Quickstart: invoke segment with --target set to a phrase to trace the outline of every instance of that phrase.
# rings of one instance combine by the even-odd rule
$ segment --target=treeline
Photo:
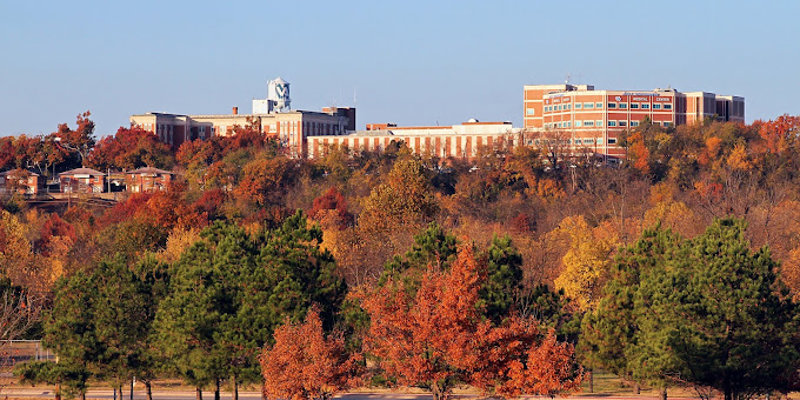
[[[484,148],[473,161],[412,155],[400,142],[380,154],[333,147],[319,160],[287,159],[278,143],[248,128],[239,128],[232,136],[185,143],[178,149],[147,150],[153,134],[126,128],[94,144],[86,114],[75,131],[63,126],[59,131],[91,133],[85,156],[72,155],[108,167],[170,166],[182,176],[168,191],[134,195],[106,210],[79,204],[57,210],[30,208],[18,197],[4,199],[0,232],[0,264],[8,292],[43,306],[40,321],[22,335],[41,337],[60,355],[59,364],[30,364],[21,371],[27,379],[59,384],[72,393],[84,393],[89,378],[100,378],[118,387],[135,376],[147,384],[157,377],[176,376],[199,388],[259,384],[272,397],[324,397],[352,385],[409,385],[426,387],[438,398],[464,382],[499,396],[572,392],[596,368],[610,370],[632,386],[691,386],[704,396],[744,399],[759,394],[796,390],[800,364],[796,302],[800,293],[800,206],[798,173],[800,118],[786,116],[749,125],[711,121],[670,129],[644,122],[622,140],[629,157],[619,166],[557,146],[541,148]]]

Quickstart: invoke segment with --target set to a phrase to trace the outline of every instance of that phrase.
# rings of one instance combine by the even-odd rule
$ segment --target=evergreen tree
[[[521,288],[523,276],[522,265],[522,257],[518,251],[513,245],[510,236],[505,236],[501,238],[494,236],[491,244],[485,253],[487,269],[487,278],[479,292],[481,301],[485,307],[486,316],[498,323],[507,316],[513,305],[515,296]]]
[[[792,389],[789,378],[794,375],[800,358],[798,351],[798,312],[775,273],[778,265],[771,257],[767,248],[753,252],[744,236],[745,223],[741,220],[728,218],[715,221],[703,235],[685,243],[683,251],[670,258],[662,270],[644,279],[635,300],[635,308],[639,324],[635,364],[642,369],[653,363],[653,355],[668,375],[677,376],[698,386],[711,387],[723,393],[725,400],[738,400],[773,391]]]
[[[58,367],[48,366],[46,369],[51,380],[65,385],[67,395],[79,394],[81,398],[85,399],[88,379],[97,371],[97,362],[105,352],[102,342],[98,339],[94,312],[94,302],[97,297],[97,287],[91,276],[80,270],[67,279],[60,279],[56,287],[52,310],[45,320],[43,344],[58,354]]]

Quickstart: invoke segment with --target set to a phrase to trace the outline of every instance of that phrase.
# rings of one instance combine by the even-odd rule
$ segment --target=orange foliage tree
[[[313,307],[308,313],[305,320],[302,324],[291,323],[287,318],[285,324],[275,330],[273,337],[275,341],[274,345],[264,349],[260,359],[264,381],[264,394],[273,399],[282,399],[301,400],[318,399],[325,400],[331,398],[335,393],[357,384],[358,369],[359,364],[357,356],[352,356],[345,350],[345,341],[340,332],[325,336],[317,307]]]
[[[420,287],[413,296],[401,284],[391,279],[372,293],[362,295],[362,306],[370,316],[370,327],[364,338],[364,351],[377,358],[381,368],[403,385],[422,387],[431,391],[435,400],[445,399],[457,383],[468,383],[485,391],[513,397],[523,394],[550,394],[576,390],[581,380],[581,372],[575,365],[571,346],[567,344],[553,344],[543,337],[534,321],[511,318],[501,326],[495,326],[489,321],[482,318],[482,308],[479,304],[479,290],[486,277],[485,268],[476,261],[471,245],[460,248],[458,257],[448,271],[436,270],[432,264],[423,277]]]

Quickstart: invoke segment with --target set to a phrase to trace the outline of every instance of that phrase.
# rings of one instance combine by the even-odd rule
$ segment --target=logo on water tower
[[[290,109],[290,84],[279,77],[268,82],[268,100],[270,100],[276,111],[281,111]]]
[[[289,93],[288,86],[284,83],[276,83],[275,88],[275,95],[276,95],[278,99],[282,99],[284,100],[288,97]]]

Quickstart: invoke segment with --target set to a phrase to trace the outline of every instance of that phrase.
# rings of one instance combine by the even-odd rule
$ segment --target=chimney
[[[238,107],[235,107],[235,105],[232,109],[232,114],[234,115],[238,115]]]

